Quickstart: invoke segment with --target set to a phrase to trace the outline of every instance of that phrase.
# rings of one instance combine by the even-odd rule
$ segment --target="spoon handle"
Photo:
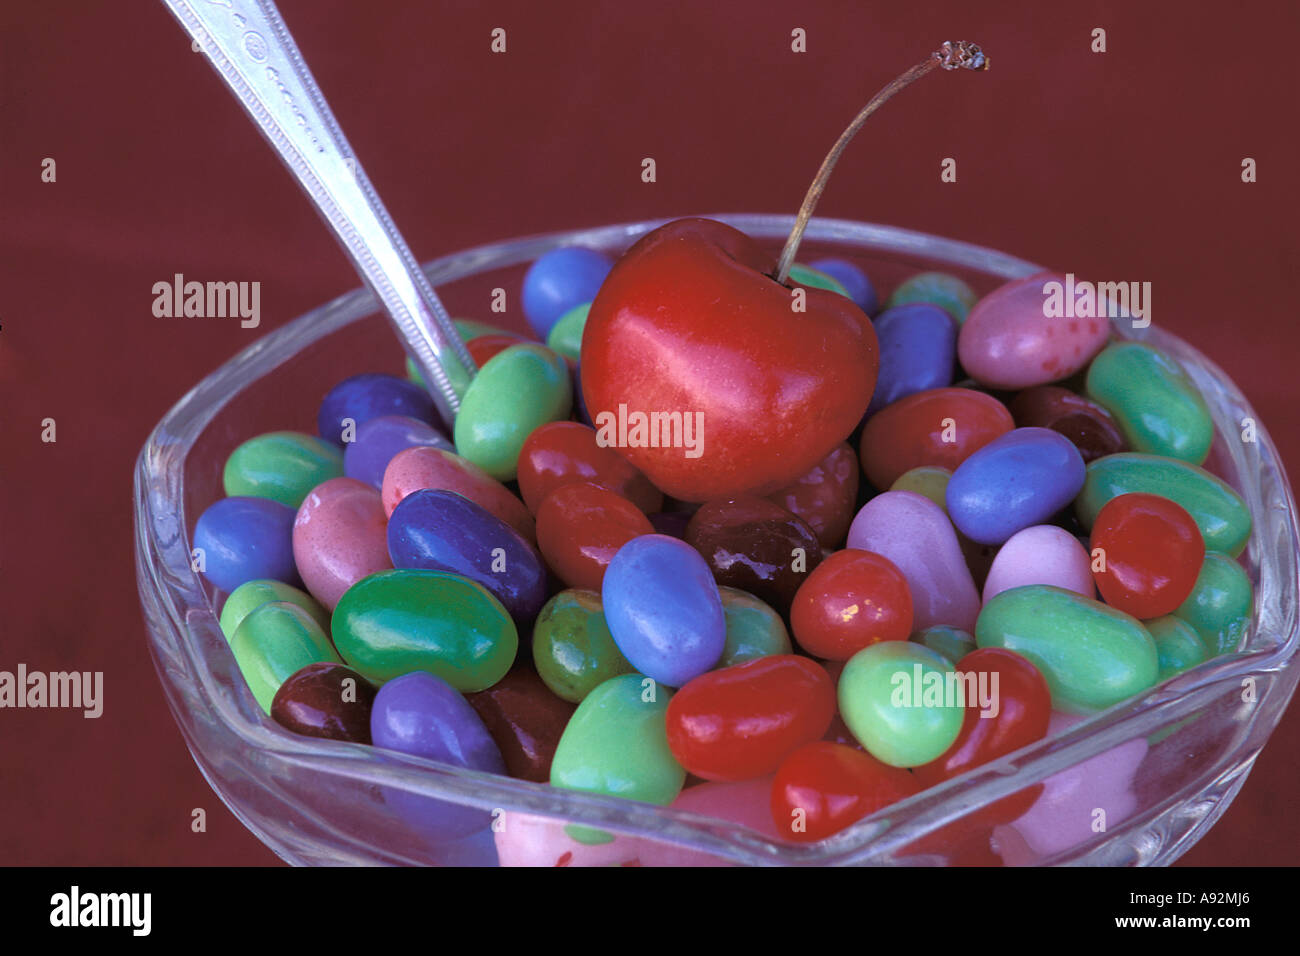
[[[450,423],[459,408],[461,394],[477,369],[447,312],[418,265],[352,151],[272,0],[162,0],[194,40],[194,49],[205,54],[300,183],[381,302],[406,349],[419,368],[444,418]]]

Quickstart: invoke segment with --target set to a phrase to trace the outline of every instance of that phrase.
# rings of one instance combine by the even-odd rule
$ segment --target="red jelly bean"
[[[1112,606],[1143,620],[1170,614],[1191,594],[1204,560],[1205,544],[1197,524],[1180,505],[1161,496],[1145,493],[1131,493],[1114,497],[1101,508],[1093,525],[1091,543],[1094,556],[1094,576],[1102,597]],[[1099,547],[1104,553],[1104,571],[1097,553]]]
[[[779,767],[773,783],[771,805],[773,820],[782,836],[800,842],[812,842],[831,836],[870,814],[918,792],[919,786],[907,770],[886,765],[864,752],[839,744],[822,741],[809,744],[792,753]]]
[[[491,333],[473,338],[466,343],[466,347],[476,364],[480,367],[493,357],[511,346],[528,342],[529,340],[510,334]]]
[[[615,448],[598,445],[596,431],[584,424],[564,421],[546,424],[534,430],[523,444],[519,459],[517,481],[526,506],[535,514],[545,498],[558,487],[571,482],[588,482],[602,486],[626,498],[647,514],[658,511],[663,506],[663,496],[638,469],[619,454]]]
[[[390,517],[399,502],[414,492],[422,489],[447,490],[457,493],[482,507],[515,529],[531,543],[537,541],[533,517],[523,503],[502,484],[472,463],[460,456],[442,449],[427,447],[415,447],[401,452],[391,460],[385,472],[381,493],[385,512]]]
[[[466,698],[478,714],[488,732],[499,747],[508,772],[513,777],[544,783],[549,781],[552,761],[561,736],[577,705],[560,698],[549,689],[531,666],[526,664],[512,670],[496,684],[483,691],[467,694]]]
[[[929,390],[910,395],[880,410],[868,420],[861,437],[860,454],[865,475],[876,489],[887,489],[905,472],[920,466],[937,466],[953,470],[972,454],[1014,427],[1012,415],[995,397],[970,389],[950,387]]]
[[[820,463],[804,476],[784,488],[765,497],[803,520],[812,528],[824,549],[833,549],[843,543],[854,514],[859,484],[860,470],[858,459],[850,445],[842,442]]]
[[[1127,447],[1123,436],[1109,411],[1096,403],[1063,387],[1052,385],[1030,387],[1019,393],[1008,407],[1018,427],[1043,427],[1052,429],[1068,438],[1078,449],[1085,462],[1122,451]]]
[[[606,570],[618,550],[632,538],[655,533],[651,522],[633,503],[608,489],[584,482],[566,484],[556,489],[544,499],[537,512],[537,531],[539,548],[549,567],[568,587],[600,591]]]
[[[828,730],[835,708],[835,688],[826,671],[817,662],[797,655],[773,655],[700,675],[684,685],[672,698],[666,712],[667,741],[675,759],[692,774],[711,781],[739,781],[772,773],[789,754],[804,744],[819,740]]]
[[[791,608],[791,624],[796,641],[808,653],[827,660],[845,661],[867,646],[886,640],[907,641],[911,633],[913,622],[913,601],[906,578],[890,560],[873,552],[857,549],[846,549],[832,554],[810,573],[796,595]]]

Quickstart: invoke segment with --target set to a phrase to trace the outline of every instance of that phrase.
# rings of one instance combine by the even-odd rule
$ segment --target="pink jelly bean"
[[[611,842],[588,845],[573,839],[566,831],[567,821],[513,811],[505,811],[494,824],[494,838],[501,867],[545,867],[568,866],[579,867],[639,865],[637,840],[614,834]]]
[[[672,808],[745,826],[775,840],[781,839],[772,815],[771,800],[773,777],[769,776],[737,782],[710,782],[684,789],[671,804]],[[672,844],[642,840],[638,857],[643,866],[710,866],[731,865],[728,861],[713,855]]]
[[[323,482],[308,493],[295,518],[292,538],[295,563],[307,590],[331,611],[345,591],[363,577],[392,568],[386,537],[387,520],[379,493],[374,487],[353,478],[339,477]]]
[[[950,625],[973,634],[980,605],[979,596],[953,526],[943,510],[931,500],[919,494],[901,490],[882,493],[866,503],[854,519],[848,534],[847,547],[874,552],[887,558],[895,564],[907,580],[913,601],[913,630],[918,631],[935,625]]]
[[[416,491],[427,489],[452,491],[474,502],[515,529],[531,543],[536,544],[535,521],[524,504],[501,483],[466,459],[454,453],[434,447],[415,447],[398,453],[387,465],[382,485],[382,499],[385,512],[390,516],[400,501]]]
[[[1040,525],[1026,528],[1016,533],[1002,545],[992,563],[983,589],[983,601],[987,604],[997,593],[1017,587],[1036,584],[1054,585],[1092,598],[1096,595],[1088,552],[1076,537],[1064,529],[1053,525]]]
[[[1001,389],[1021,389],[1062,380],[1079,371],[1106,345],[1110,332],[1109,320],[1105,316],[1073,317],[1044,314],[1049,297],[1043,288],[1050,282],[1066,283],[1065,275],[1043,272],[1005,284],[977,302],[959,331],[958,354],[962,366],[970,376],[985,386]]]

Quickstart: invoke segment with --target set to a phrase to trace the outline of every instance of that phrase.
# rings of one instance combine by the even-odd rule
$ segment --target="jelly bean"
[[[343,457],[338,448],[310,435],[287,431],[263,434],[244,442],[231,453],[224,467],[223,480],[225,493],[229,496],[265,497],[296,509],[310,490],[325,480],[343,475]]]
[[[1136,451],[1174,458],[1199,465],[1206,461],[1214,435],[1214,427],[1205,401],[1193,380],[1176,360],[1156,348],[1138,342],[1116,342],[1104,349],[1089,365],[1086,388],[1089,396],[1112,412],[1130,447]]]
[[[812,529],[824,549],[833,549],[842,543],[855,510],[860,474],[857,456],[848,443],[841,443],[820,463],[805,475],[781,489],[764,497],[801,519]]]
[[[962,728],[964,709],[954,695],[957,681],[954,668],[944,657],[919,644],[897,640],[874,643],[855,654],[844,667],[838,686],[839,710],[852,733],[874,758],[893,767],[915,767],[934,761],[952,745]]]
[[[534,515],[547,495],[562,485],[573,482],[589,482],[604,487],[629,500],[646,514],[657,511],[663,506],[663,496],[639,470],[612,448],[599,445],[595,429],[575,422],[554,422],[540,426],[529,435],[521,450],[518,467],[518,484],[525,504]]]
[[[480,367],[511,346],[521,344],[529,344],[529,340],[513,334],[505,334],[485,335],[477,337],[465,344],[476,366]]]
[[[387,547],[394,567],[443,571],[458,574],[481,585],[500,602],[519,626],[530,624],[546,601],[546,577],[539,555],[526,540],[503,521],[467,498],[447,490],[420,490],[404,498],[394,510],[387,525]]]
[[[390,516],[401,500],[416,491],[424,489],[452,491],[476,503],[512,527],[531,543],[535,542],[536,536],[534,519],[522,502],[502,484],[462,457],[446,450],[433,448],[412,448],[397,454],[386,469],[382,489],[382,496],[385,513]]]
[[[262,710],[269,715],[275,694],[285,680],[306,665],[319,662],[338,662],[339,658],[329,638],[312,617],[303,609],[287,602],[270,602],[255,609],[243,619],[230,642],[231,649],[242,674]]]
[[[647,843],[627,836],[617,836],[612,840],[589,845],[574,840],[566,831],[568,827],[563,820],[507,810],[497,818],[497,825],[492,828],[501,867],[575,867],[640,866],[639,853]]]
[[[235,497],[220,499],[208,507],[199,518],[194,529],[193,545],[199,569],[214,586],[229,593],[247,581],[268,578],[289,583],[299,583],[300,579],[295,565],[292,545],[294,512],[292,508],[266,498]]]
[[[259,579],[245,582],[231,592],[222,608],[219,620],[220,626],[229,642],[239,624],[251,611],[264,604],[272,602],[286,602],[297,605],[307,611],[327,634],[330,626],[330,614],[313,597],[298,588],[280,581],[271,579]]]
[[[1054,585],[1092,599],[1096,594],[1089,553],[1075,536],[1055,525],[1036,525],[1018,531],[1007,540],[998,551],[986,578],[983,591],[984,604],[1003,591],[1026,585],[1037,584]]]
[[[491,324],[469,319],[454,319],[453,323],[464,342],[468,344],[477,338],[492,335],[518,335],[510,331]]]
[[[791,753],[778,769],[772,786],[771,815],[782,837],[801,842],[813,842],[827,838],[879,810],[916,794],[920,789],[908,771],[886,764],[861,751],[837,743],[815,742]]]
[[[975,292],[963,281],[955,276],[940,272],[927,272],[915,275],[906,280],[895,289],[889,300],[889,308],[919,302],[935,304],[947,311],[958,325],[964,323],[977,299]]]
[[[499,748],[510,776],[541,783],[549,782],[551,763],[560,738],[575,709],[574,704],[561,699],[551,692],[532,668],[526,665],[512,670],[491,688],[467,695],[467,700],[477,713]]]
[[[868,481],[875,487],[887,489],[905,472],[921,466],[936,466],[953,470],[972,454],[1015,427],[1011,415],[1002,403],[992,396],[969,389],[953,387],[920,392],[897,401],[873,415],[863,429],[860,446],[861,462]]]
[[[921,495],[933,501],[941,508],[946,509],[946,489],[952,473],[949,469],[935,466],[922,466],[910,470],[899,476],[889,488],[894,491],[910,491]]]
[[[376,685],[412,671],[424,670],[441,677],[463,693],[489,688],[509,671],[518,650],[518,632],[504,607],[481,586],[461,576],[440,571],[392,570],[367,577],[348,590],[339,601],[332,620],[333,641],[344,661]]]
[[[602,589],[602,598],[609,630],[622,654],[640,673],[675,688],[713,667],[720,658],[725,644],[725,617],[717,587],[707,564],[689,544],[663,535],[644,535],[623,545],[607,569]]]
[[[949,314],[938,306],[922,302],[888,308],[876,318],[874,324],[880,347],[880,371],[872,398],[866,414],[870,416],[884,407],[906,396],[952,385],[956,350],[957,328]]]
[[[1157,683],[1207,661],[1209,656],[1205,645],[1192,626],[1175,615],[1167,615],[1143,622],[1156,644],[1158,659]]]
[[[900,570],[888,559],[873,552],[850,548],[830,554],[808,577],[797,593],[791,609],[791,624],[795,638],[803,650],[819,658],[846,661],[863,648],[881,641],[906,641],[912,631],[913,605],[907,581]]]
[[[859,511],[848,533],[847,547],[874,552],[887,558],[900,570],[907,581],[913,604],[913,629],[921,630],[937,625],[950,625],[973,633],[980,602],[976,589],[951,523],[940,507],[923,496],[908,491],[890,491],[873,498]]]
[[[773,773],[789,754],[802,745],[819,740],[826,733],[835,710],[835,688],[826,671],[810,659],[789,654],[766,657],[699,675],[680,689],[673,697],[666,712],[667,740],[674,757],[687,771],[706,780],[729,781],[749,779]]]
[[[376,690],[364,677],[341,663],[321,662],[306,665],[284,681],[273,697],[270,714],[277,723],[293,732],[306,736],[371,744],[370,719]]]
[[[372,708],[371,733],[375,746],[450,764],[463,768],[504,775],[506,768],[500,750],[475,710],[458,690],[446,681],[426,671],[413,671],[389,681],[379,688]]]
[[[874,316],[879,308],[877,293],[869,278],[863,271],[853,264],[844,260],[835,258],[827,258],[813,261],[809,265],[814,269],[837,280],[845,289],[852,300],[869,316]]]
[[[1051,273],[1040,273],[1002,285],[974,305],[958,336],[958,357],[966,372],[983,385],[1000,389],[1021,389],[1069,378],[1085,366],[1106,344],[1110,334],[1110,323],[1103,317],[1067,318],[1047,315],[1048,296],[1045,290],[1050,282],[1064,282],[1064,277]]]
[[[548,495],[536,512],[539,546],[548,566],[568,587],[600,590],[607,568],[620,548],[634,538],[655,533],[648,518],[627,499],[605,488],[589,483],[570,483],[557,488]]]
[[[523,344],[510,347],[483,365],[466,390],[454,425],[454,443],[460,454],[498,480],[514,480],[523,442],[534,429],[548,422],[567,419],[572,407],[572,386],[569,372],[562,358],[541,345]]]
[[[384,473],[392,458],[400,452],[413,447],[429,447],[454,452],[453,446],[441,432],[424,422],[405,416],[382,416],[368,421],[357,429],[356,440],[347,444],[343,458],[343,473],[348,477],[362,481],[378,489],[382,488]]]
[[[392,567],[386,537],[386,522],[379,493],[372,487],[356,480],[343,477],[331,479],[311,491],[298,511],[293,528],[293,551],[296,564],[308,591],[326,608],[333,609],[344,592],[364,577]]]
[[[962,658],[977,648],[974,637],[961,629],[949,626],[932,626],[912,634],[909,639],[926,647],[942,656],[954,665]]]
[[[482,364],[475,354],[479,339],[509,339],[511,344],[529,341],[522,336],[499,327],[473,320],[455,319],[454,324],[467,348],[475,360],[476,365]],[[405,362],[407,378],[421,387],[425,386],[423,377],[413,359],[407,355]]]
[[[782,619],[769,605],[748,593],[730,587],[719,587],[719,593],[724,611],[726,632],[723,654],[716,666],[723,668],[774,655],[790,654],[792,649],[788,633]]]
[[[355,437],[355,430],[371,419],[389,415],[402,415],[426,422],[436,421],[432,397],[425,389],[413,383],[390,375],[378,373],[365,373],[345,379],[327,393],[319,410],[317,423],[319,437],[343,447],[346,437]]]
[[[957,529],[973,541],[985,544],[998,544],[1006,541],[1019,530],[1044,522],[1071,502],[1082,487],[1085,479],[1085,466],[1076,447],[1056,431],[1039,428],[1018,428],[1000,437],[973,454],[956,469],[946,488],[947,511]]]
[[[1195,522],[1183,508],[1173,501],[1155,494],[1132,493],[1116,496],[1102,506],[1093,524],[1091,542],[1095,559],[1094,574],[1098,588],[1108,604],[1141,619],[1155,618],[1171,613],[1190,596],[1205,557],[1204,543]]]
[[[546,345],[558,354],[576,362],[580,359],[582,337],[591,303],[587,302],[575,306],[561,315],[546,337]]]
[[[1126,450],[1125,439],[1111,414],[1100,405],[1065,388],[1052,385],[1043,385],[1026,389],[1018,394],[1008,407],[1018,427],[1044,427],[1059,432],[1073,443],[1086,463],[1101,457]]]
[[[706,560],[718,584],[736,588],[753,594],[783,613],[787,613],[795,594],[809,571],[821,561],[821,544],[808,524],[766,498],[746,497],[717,500],[701,505],[687,527],[686,539]]]
[[[789,277],[792,282],[808,287],[828,290],[846,297],[850,297],[847,288],[834,277],[812,266],[795,262],[790,268]]]
[[[1210,655],[1229,653],[1237,650],[1252,619],[1254,599],[1251,581],[1239,563],[1221,554],[1208,551],[1191,594],[1173,613],[1190,624],[1202,640]]]
[[[566,312],[578,305],[591,302],[613,265],[613,261],[603,253],[581,247],[561,247],[545,253],[530,266],[523,280],[522,305],[526,317],[539,338],[545,339],[553,327]]]
[[[1005,591],[995,596],[981,611],[975,632],[978,647],[1002,647],[1023,655],[1042,672],[1050,687],[1054,709],[1081,715],[1106,708],[1146,690],[1155,684],[1158,668],[1157,653],[1153,639],[1138,620],[1121,611],[1075,593],[1047,585],[1030,585]]]
[[[708,782],[688,787],[669,805],[674,809],[749,828],[773,840],[782,838],[773,822],[770,806],[773,777],[767,776],[749,780],[733,782]],[[637,862],[642,866],[665,867],[686,867],[735,865],[716,855],[686,848],[661,840],[646,839],[638,841]]]
[[[1087,466],[1087,476],[1082,490],[1075,502],[1076,513],[1085,528],[1091,528],[1101,508],[1111,499],[1122,494],[1142,492],[1163,496],[1177,503],[1190,514],[1200,530],[1207,550],[1218,551],[1235,558],[1243,549],[1251,531],[1251,515],[1244,501],[1227,483],[1196,465],[1172,459],[1138,453],[1121,453],[1096,460]]]
[[[587,590],[563,590],[550,599],[539,614],[533,629],[532,654],[537,673],[551,691],[563,700],[578,703],[594,688],[608,679],[635,671],[615,643],[609,631],[599,593]]]

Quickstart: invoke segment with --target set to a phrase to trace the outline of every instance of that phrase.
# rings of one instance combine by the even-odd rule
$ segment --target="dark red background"
[[[991,54],[991,73],[931,76],[880,111],[848,153],[819,210],[826,215],[896,224],[984,244],[1093,279],[1152,281],[1154,320],[1206,350],[1246,390],[1295,475],[1300,472],[1297,400],[1296,86],[1289,46],[1300,25],[1294,2],[1229,4],[1206,16],[1185,3],[727,3],[349,2],[282,0],[282,12],[362,161],[420,260],[508,236],[639,218],[734,210],[793,212],[827,147],[869,94],[946,38],[976,40]],[[0,711],[0,863],[269,864],[277,861],[226,811],[199,775],[169,714],[147,652],[131,560],[130,468],[150,428],[186,389],[264,332],[359,283],[345,258],[222,83],[158,2],[4,4],[0,131],[0,517],[0,668],[104,670],[106,714],[96,722],[67,711]],[[1300,710],[1292,708],[1235,804],[1184,863],[1293,864],[1300,860],[1295,763],[1300,755]],[[152,284],[177,272],[203,280],[261,281],[263,328],[244,331],[235,320],[168,320],[151,315]],[[489,32],[507,28],[508,54],[489,53]],[[1090,53],[1090,31],[1107,29],[1109,53]],[[1258,160],[1259,183],[1240,182],[1244,156]],[[958,183],[940,183],[939,163],[957,158]],[[57,419],[57,444],[39,442],[42,418]],[[642,157],[657,159],[658,183],[640,182]],[[193,807],[207,808],[208,832],[189,832]],[[808,53],[790,52],[790,30],[807,29]],[[40,182],[42,158],[57,160],[57,183]]]

